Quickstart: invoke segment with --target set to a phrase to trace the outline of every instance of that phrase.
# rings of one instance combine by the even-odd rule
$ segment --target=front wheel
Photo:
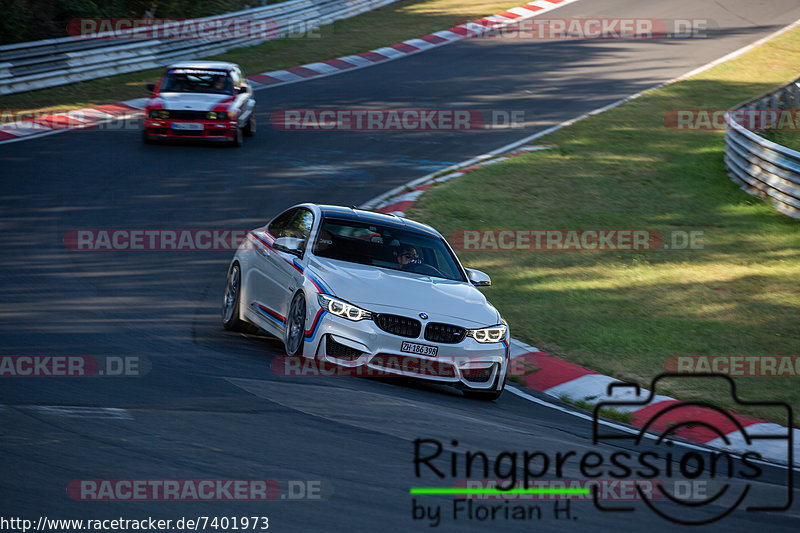
[[[242,128],[236,126],[232,139],[229,145],[232,147],[241,147],[243,143],[243,133]]]
[[[294,297],[291,304],[289,315],[287,319],[286,332],[284,341],[287,355],[292,356],[302,354],[304,343],[306,311],[306,304],[304,296],[302,292],[298,292]]]
[[[255,113],[254,111],[251,111],[248,121],[244,128],[243,134],[248,137],[252,137],[256,132],[257,127]]]

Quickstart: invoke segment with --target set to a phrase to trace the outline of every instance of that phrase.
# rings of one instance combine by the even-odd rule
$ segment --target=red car
[[[251,136],[256,131],[255,102],[252,90],[238,65],[226,62],[191,61],[173,64],[166,68],[158,83],[147,85],[152,95],[145,108],[143,138],[145,142],[174,139],[220,141],[226,142],[234,146],[241,146],[244,135]]]

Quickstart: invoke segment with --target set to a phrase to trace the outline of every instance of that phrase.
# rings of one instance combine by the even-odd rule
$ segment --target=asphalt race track
[[[634,447],[623,443],[592,444],[591,423],[506,392],[497,403],[472,402],[447,389],[405,382],[349,378],[278,377],[269,367],[283,347],[276,339],[227,333],[220,327],[219,310],[231,251],[70,251],[63,236],[73,229],[250,229],[284,208],[304,201],[356,205],[414,178],[480,154],[682,74],[759,39],[800,18],[798,0],[583,0],[553,12],[552,17],[708,19],[714,28],[705,39],[641,41],[572,41],[544,42],[469,40],[351,73],[257,92],[259,131],[241,149],[188,145],[144,145],[136,128],[72,132],[0,146],[3,178],[0,196],[0,355],[75,355],[141,357],[152,367],[144,377],[48,378],[3,378],[0,382],[0,516],[86,519],[269,516],[270,531],[311,531],[673,531],[678,527],[638,504],[634,513],[599,512],[588,502],[572,502],[569,514],[553,515],[552,502],[544,502],[541,521],[452,519],[452,497],[409,496],[411,486],[450,486],[465,475],[439,480],[427,469],[419,479],[414,474],[414,438],[438,439],[452,450],[483,450],[489,455],[530,450],[610,453]],[[286,132],[269,126],[270,112],[295,108],[434,108],[524,111],[523,127],[462,132]],[[242,502],[77,501],[68,497],[66,486],[79,479],[255,479],[320,481],[322,498],[296,501]],[[787,512],[765,514],[739,510],[711,528],[750,532],[768,524],[771,532],[798,531],[800,515],[796,504]],[[751,487],[751,499],[763,503],[785,498],[785,469],[765,467],[766,475]],[[411,517],[414,497],[418,505],[442,505],[441,523],[435,528]],[[699,521],[720,511],[712,505],[684,510],[681,517]],[[739,491],[749,482],[738,476],[731,484]],[[582,478],[572,465],[563,476]],[[637,450],[659,450],[648,442]]]

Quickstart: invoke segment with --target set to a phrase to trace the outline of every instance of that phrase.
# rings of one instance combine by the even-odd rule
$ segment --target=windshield
[[[458,281],[466,281],[454,257],[442,238],[412,229],[399,229],[394,227],[348,220],[325,218],[322,223],[313,251],[316,256],[344,261]]]
[[[220,70],[179,69],[171,69],[166,73],[161,87],[159,92],[185,92],[192,93],[233,94],[233,84],[227,71]]]

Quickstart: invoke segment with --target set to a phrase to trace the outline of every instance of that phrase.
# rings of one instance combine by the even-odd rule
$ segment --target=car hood
[[[315,272],[335,296],[374,312],[393,313],[415,317],[420,313],[426,313],[431,321],[450,320],[455,324],[467,327],[482,327],[499,324],[500,314],[472,284],[431,277],[423,277],[415,274],[321,258],[313,258],[310,264]]]
[[[206,111],[211,110],[217,105],[226,100],[230,100],[232,96],[220,94],[192,93],[170,92],[159,94],[158,98],[162,101],[165,110],[187,110]]]

